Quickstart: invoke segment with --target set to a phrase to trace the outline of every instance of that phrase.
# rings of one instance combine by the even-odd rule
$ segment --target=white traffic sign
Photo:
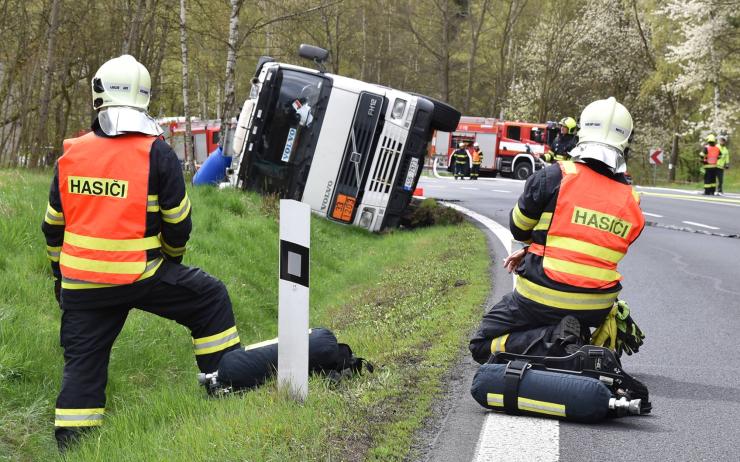
[[[656,149],[651,149],[649,152],[649,163],[655,165],[661,165],[663,162],[663,152],[661,148],[654,148]]]
[[[280,200],[279,302],[278,337],[278,386],[282,389],[287,389],[292,397],[302,401],[306,399],[308,391],[308,355],[309,291],[310,209],[309,205],[293,200]]]

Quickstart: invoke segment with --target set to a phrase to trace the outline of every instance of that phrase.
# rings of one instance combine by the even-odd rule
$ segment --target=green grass
[[[378,365],[375,374],[365,374],[330,388],[322,378],[311,378],[308,401],[299,405],[279,393],[272,382],[256,391],[219,400],[207,399],[195,380],[196,369],[187,330],[173,322],[134,310],[114,347],[111,362],[105,425],[85,438],[65,459],[71,461],[180,461],[402,460],[408,453],[414,431],[420,426],[441,386],[440,378],[467,342],[466,334],[477,322],[488,287],[488,262],[484,238],[471,224],[375,234],[312,217],[311,325],[329,327],[358,354]],[[60,311],[55,302],[39,224],[45,210],[50,174],[0,170],[0,460],[34,461],[59,459],[53,438],[53,409],[61,378],[62,354],[58,338]],[[192,190],[194,230],[184,263],[198,266],[223,280],[230,292],[243,345],[270,338],[277,334],[277,201],[235,191]]]

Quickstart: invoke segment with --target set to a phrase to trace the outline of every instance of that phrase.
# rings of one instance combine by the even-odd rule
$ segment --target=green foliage
[[[377,365],[376,373],[359,376],[332,388],[319,378],[311,378],[309,399],[300,406],[279,394],[273,382],[254,392],[219,400],[207,399],[195,380],[195,368],[188,331],[175,323],[134,309],[112,351],[105,425],[86,437],[78,448],[68,452],[67,461],[234,460],[402,460],[408,451],[413,433],[428,413],[431,401],[440,388],[440,378],[466,342],[466,334],[478,318],[489,283],[484,237],[469,224],[374,234],[312,216],[311,325],[332,328],[341,340]],[[54,401],[60,385],[62,358],[58,337],[60,312],[53,297],[51,280],[39,226],[44,213],[50,174],[0,170],[0,460],[26,461],[59,460],[52,434]],[[254,194],[205,187],[190,189],[195,225],[184,263],[200,267],[223,280],[229,290],[243,345],[276,336],[278,228],[275,204]]]

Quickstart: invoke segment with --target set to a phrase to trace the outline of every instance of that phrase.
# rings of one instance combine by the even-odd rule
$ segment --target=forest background
[[[740,125],[740,0],[188,0],[0,0],[0,166],[47,166],[61,154],[62,140],[89,128],[92,118],[90,80],[104,61],[124,53],[132,54],[151,71],[153,86],[150,113],[156,117],[187,115],[207,120],[234,117],[247,95],[257,59],[262,55],[307,66],[296,54],[299,43],[310,43],[330,50],[329,71],[446,100],[465,114],[542,122],[579,115],[583,106],[596,99],[614,96],[631,110],[637,127],[630,170],[638,181],[649,182],[654,174],[668,178],[667,164],[655,173],[648,167],[647,150],[658,147],[677,154],[677,181],[699,180],[701,139],[709,132],[730,134],[730,150],[738,156],[732,139]]]

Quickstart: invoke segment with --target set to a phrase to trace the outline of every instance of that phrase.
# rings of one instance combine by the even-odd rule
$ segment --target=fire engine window
[[[511,126],[507,127],[507,138],[515,140],[520,140],[521,136],[521,127],[515,126]]]
[[[474,137],[468,136],[455,136],[454,134],[451,138],[452,142],[451,147],[456,149],[459,145],[459,143],[471,144],[475,141]]]
[[[543,134],[542,130],[535,128],[531,130],[530,139],[531,140],[540,143],[544,142],[543,141]]]
[[[216,131],[212,132],[212,144],[215,145],[219,143],[220,139],[220,132]]]

